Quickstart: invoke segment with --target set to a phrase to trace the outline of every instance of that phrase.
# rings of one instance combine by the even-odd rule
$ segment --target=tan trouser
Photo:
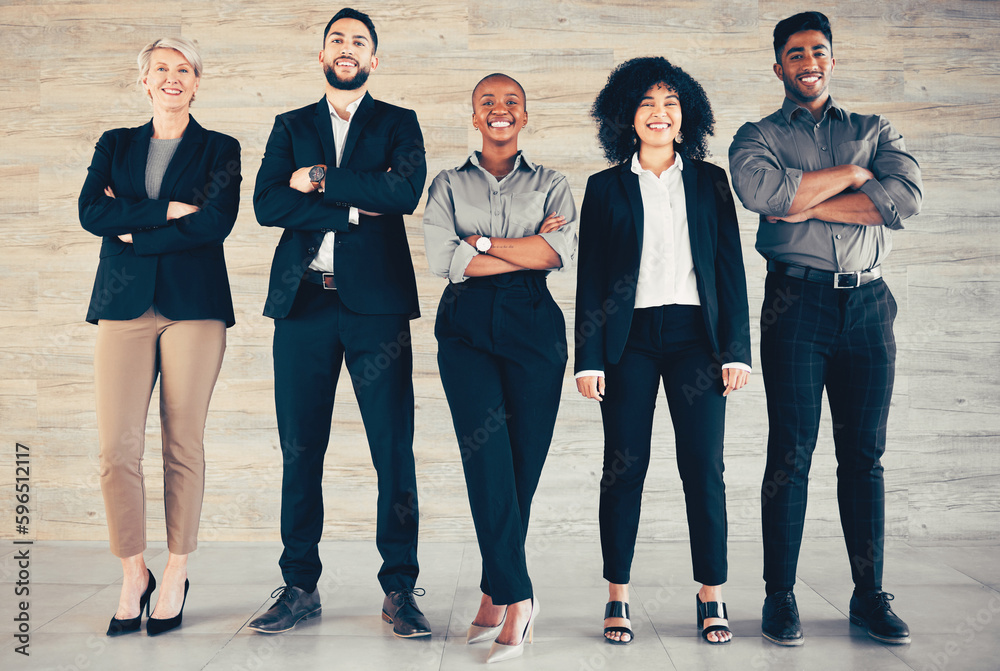
[[[95,353],[95,380],[100,451],[100,473],[112,553],[123,558],[142,553],[146,547],[145,520],[145,494],[142,465],[146,419],[153,386],[160,375],[160,408],[164,480],[164,502],[169,552],[186,555],[195,549],[204,491],[204,431],[210,399],[219,373],[226,344],[226,324],[218,320],[169,320],[153,307],[135,320],[100,320]]]

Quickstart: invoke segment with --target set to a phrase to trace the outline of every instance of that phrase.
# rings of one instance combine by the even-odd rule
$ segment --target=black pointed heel
[[[147,616],[149,615],[149,604],[151,596],[156,586],[155,578],[149,569],[147,569],[148,577],[148,581],[146,589],[140,598],[140,612],[137,617],[128,619],[118,619],[114,617],[111,620],[107,632],[107,636],[112,637],[134,632],[139,631],[143,609],[145,608]]]
[[[167,619],[151,618],[147,619],[147,636],[155,636],[180,627],[181,626],[183,611],[189,587],[189,582],[186,578],[184,588],[184,597],[180,611],[176,616]]]

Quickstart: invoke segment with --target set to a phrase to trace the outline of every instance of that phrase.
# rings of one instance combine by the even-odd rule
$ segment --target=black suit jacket
[[[254,196],[255,211],[259,224],[284,228],[273,258],[264,316],[286,318],[293,303],[302,275],[318,252],[325,233],[336,230],[334,269],[339,297],[347,308],[360,314],[402,314],[419,317],[416,283],[402,216],[415,211],[427,176],[422,135],[415,112],[375,100],[367,92],[351,120],[339,168],[337,164],[329,107],[325,97],[317,103],[277,116],[258,172]],[[318,164],[327,164],[325,192],[302,193],[290,187],[288,181],[295,169]],[[347,222],[351,205],[381,216],[360,215],[358,226]]]
[[[154,302],[162,314],[171,319],[219,319],[232,326],[235,320],[222,243],[231,231],[237,218],[240,190],[240,145],[234,138],[202,128],[192,116],[163,178],[158,199],[150,199],[144,186],[149,145],[153,130],[152,121],[138,128],[120,128],[105,132],[99,140],[79,198],[79,218],[84,229],[103,238],[98,269],[87,317],[92,324],[101,319],[124,320],[140,317]],[[170,200],[200,206],[200,212],[168,221],[165,215]],[[133,244],[122,242],[117,235],[132,233]],[[105,196],[104,188],[110,186],[116,197]]]
[[[588,182],[581,211],[575,333],[575,371],[603,369],[619,361],[627,340],[633,314],[643,239],[643,206],[638,178],[629,161],[591,176]],[[685,159],[682,172],[692,253],[702,314],[712,349],[720,363],[741,362],[751,364],[747,290],[736,211],[725,170],[700,160]]]

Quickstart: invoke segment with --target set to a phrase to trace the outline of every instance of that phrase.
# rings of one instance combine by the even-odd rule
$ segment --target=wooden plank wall
[[[236,136],[243,146],[244,186],[240,218],[226,245],[237,316],[207,427],[208,476],[202,540],[277,540],[281,462],[272,399],[271,322],[261,316],[269,263],[278,232],[257,226],[251,204],[252,186],[274,115],[320,98],[323,81],[316,60],[323,28],[336,6],[253,0],[104,3],[7,0],[0,9],[3,78],[0,82],[0,225],[3,231],[0,270],[0,439],[7,456],[17,441],[32,446],[32,533],[39,539],[106,539],[98,477],[92,365],[96,328],[83,322],[100,243],[79,227],[75,203],[96,139],[107,128],[140,125],[150,116],[147,102],[135,89],[135,53],[153,38],[179,34],[198,42],[206,68],[194,113],[204,126]],[[924,210],[897,236],[885,272],[901,306],[896,328],[900,356],[886,458],[889,536],[922,541],[997,539],[1000,531],[1000,404],[997,378],[1000,272],[997,267],[1000,75],[992,44],[1000,37],[1000,3],[972,0],[886,2],[836,0],[825,7],[833,21],[837,62],[832,91],[850,109],[888,114],[924,167]],[[766,115],[781,103],[782,89],[772,73],[771,32],[776,21],[803,8],[801,4],[774,0],[681,0],[665,3],[600,0],[489,2],[482,0],[390,0],[358,6],[371,12],[379,30],[381,66],[370,82],[375,96],[416,109],[426,138],[430,173],[459,164],[479,139],[471,126],[468,96],[483,74],[501,70],[517,77],[528,91],[530,122],[521,143],[535,160],[566,173],[579,201],[588,175],[604,168],[587,110],[614,65],[630,57],[663,54],[699,79],[711,97],[718,120],[712,159],[725,167],[729,141],[740,123]],[[459,456],[436,367],[432,317],[444,283],[428,273],[420,228],[423,204],[407,222],[425,316],[414,324],[417,456],[423,540],[473,539]],[[533,511],[533,534],[597,539],[597,503],[602,440],[598,406],[579,398],[568,372],[559,422]],[[346,387],[339,396],[326,470],[327,538],[372,538],[376,484],[356,404]],[[732,398],[728,417],[727,470],[731,538],[759,538],[759,491],[766,437],[765,401],[759,371],[748,388]],[[661,400],[640,539],[685,539],[687,534],[666,406]],[[815,460],[807,534],[839,536],[831,426],[827,416]],[[146,434],[150,540],[164,539],[158,420],[152,412]],[[764,268],[753,247],[755,216],[740,211],[752,313],[760,306]],[[572,324],[574,272],[553,275],[552,290]],[[0,519],[11,520],[13,465],[0,468]]]

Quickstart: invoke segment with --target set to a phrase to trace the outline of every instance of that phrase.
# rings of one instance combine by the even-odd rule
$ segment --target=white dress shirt
[[[364,96],[363,95],[347,106],[348,120],[342,119],[327,97],[330,114],[335,145],[336,157],[336,167],[340,166],[351,121]],[[324,236],[319,251],[309,266],[312,270],[330,273],[334,272],[334,256],[335,232],[331,231]],[[352,206],[349,212],[349,223],[355,225],[359,224],[359,214],[357,208]]]
[[[690,239],[682,174],[683,162],[680,154],[676,154],[674,164],[658,176],[641,166],[637,153],[632,156],[631,171],[638,176],[643,209],[643,240],[635,298],[635,309],[677,304],[686,305],[700,305]],[[575,378],[604,375],[604,371],[584,370],[575,374]],[[750,372],[750,367],[742,363],[724,363],[723,368],[738,368]]]

